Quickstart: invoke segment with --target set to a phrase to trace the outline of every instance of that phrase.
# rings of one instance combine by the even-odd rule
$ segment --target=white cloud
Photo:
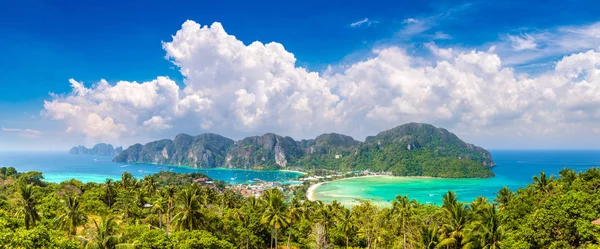
[[[424,46],[428,49],[435,55],[441,58],[446,59],[451,59],[453,56],[453,50],[452,48],[448,48],[444,49],[437,47],[437,45],[433,42],[428,42],[430,43],[425,43]]]
[[[142,124],[152,130],[163,130],[172,128],[172,125],[171,125],[167,123],[170,119],[169,117],[165,118],[158,116],[152,116],[151,118],[143,122]]]
[[[402,21],[404,22],[402,23],[407,24],[417,23],[420,22],[416,19],[412,18],[408,18]]]
[[[447,40],[452,39],[452,36],[441,31],[436,31],[433,36],[432,39],[437,40]]]
[[[32,129],[10,128],[8,128],[2,127],[2,130],[3,132],[14,133],[18,134],[20,136],[30,138],[37,138],[41,136],[42,134],[43,133],[38,130]]]
[[[524,34],[517,36],[509,35],[508,37],[512,43],[512,47],[515,51],[519,51],[532,49],[536,49],[537,45],[534,37],[531,36],[526,34]]]
[[[365,18],[358,21],[354,22],[349,25],[352,27],[359,27],[363,25],[364,24],[368,26],[371,26],[372,24],[379,23],[378,21],[369,20],[368,18]]]
[[[533,31],[523,35],[521,30],[518,34],[508,34],[501,40],[493,44],[498,48],[497,53],[501,55],[506,65],[511,65],[528,66],[533,62],[538,65],[540,61],[554,60],[557,57],[569,54],[600,48],[600,21],[589,25],[575,26],[564,26],[542,30]]]
[[[111,84],[103,80],[89,88],[74,80],[70,81],[73,90],[70,94],[54,95],[44,106],[46,116],[64,123],[70,132],[83,134],[101,140],[128,137],[134,139],[143,133],[172,135],[186,129],[199,133],[208,131],[224,134],[257,134],[273,132],[300,138],[312,137],[323,132],[341,132],[360,138],[403,123],[416,121],[432,123],[449,128],[469,138],[483,139],[492,136],[508,139],[519,139],[540,134],[549,137],[566,130],[582,135],[596,130],[600,114],[600,52],[593,50],[568,56],[557,62],[555,68],[534,77],[516,74],[511,67],[506,67],[495,49],[484,51],[440,48],[433,42],[424,45],[440,60],[427,63],[419,63],[424,59],[408,55],[402,47],[392,46],[375,50],[370,58],[349,65],[341,72],[327,71],[321,74],[296,66],[296,58],[280,44],[254,42],[247,45],[227,33],[219,23],[203,26],[188,20],[170,41],[162,44],[167,56],[180,70],[185,79],[182,89],[166,76],[140,83],[123,81]]]

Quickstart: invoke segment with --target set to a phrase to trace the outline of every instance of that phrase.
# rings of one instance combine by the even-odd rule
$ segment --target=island
[[[70,149],[69,152],[71,154],[79,154],[92,155],[111,156],[115,156],[122,152],[122,147],[113,147],[113,145],[104,143],[100,143],[95,145],[91,148],[88,148],[82,145],[76,146]]]
[[[464,142],[454,134],[445,129],[422,123],[408,123],[366,138],[364,142],[356,140],[349,136],[334,133],[324,134],[312,139],[295,140],[290,137],[268,133],[261,136],[247,137],[237,141],[215,134],[209,133],[193,136],[186,134],[179,134],[173,140],[164,139],[143,144],[135,144],[124,150],[114,158],[114,162],[143,163],[188,166],[198,168],[214,168],[218,167],[265,170],[325,170],[335,172],[357,171],[366,170],[389,173],[396,176],[422,176],[452,178],[482,178],[495,176],[491,169],[495,165],[488,151],[480,147]]]

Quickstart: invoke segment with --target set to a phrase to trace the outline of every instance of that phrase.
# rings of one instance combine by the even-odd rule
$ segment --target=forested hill
[[[91,148],[85,148],[87,147],[81,145],[71,148],[69,152],[71,154],[81,154],[92,155],[113,156],[117,155],[122,151],[122,147],[118,147],[114,148],[111,144],[110,144],[101,143],[97,144]]]
[[[174,140],[166,139],[151,142],[144,145],[136,144],[118,154],[113,161],[181,165],[204,168],[225,167],[229,168],[260,169],[304,168],[309,169],[389,171],[396,175],[409,176],[426,176],[455,178],[472,177],[491,177],[494,173],[489,169],[495,165],[489,152],[482,148],[465,142],[449,131],[428,124],[408,123],[366,138],[365,142],[358,141],[349,136],[333,133],[320,135],[314,139],[296,141],[290,137],[285,137],[270,133],[260,136],[249,137],[237,141],[218,135],[209,133],[196,136],[181,134],[177,135]]]

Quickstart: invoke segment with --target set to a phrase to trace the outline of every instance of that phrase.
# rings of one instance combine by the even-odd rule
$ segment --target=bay
[[[187,173],[198,172],[203,173],[216,180],[223,180],[233,184],[246,182],[251,180],[258,179],[265,181],[275,181],[286,182],[290,180],[295,179],[302,175],[301,173],[282,171],[267,171],[245,170],[218,168],[216,169],[197,169],[189,167],[148,164],[118,163],[112,162],[113,156],[77,155],[72,155],[65,152],[0,152],[0,166],[11,166],[16,168],[18,172],[37,171],[42,172],[45,180],[49,182],[61,182],[66,180],[75,179],[85,182],[103,182],[108,178],[118,180],[123,172],[130,172],[135,178],[143,178],[145,175],[157,173],[161,171],[170,171],[178,173]]]
[[[354,178],[335,181],[324,184],[316,188],[313,197],[318,200],[329,202],[336,200],[346,206],[350,206],[358,203],[358,199],[370,200],[381,205],[387,205],[398,195],[406,195],[422,203],[441,204],[442,196],[449,190],[456,192],[459,200],[469,202],[480,196],[493,200],[497,192],[504,186],[508,187],[513,191],[532,182],[532,177],[543,171],[550,175],[557,175],[560,170],[566,167],[573,169],[577,172],[600,166],[600,151],[578,150],[580,151],[540,150],[517,151],[507,150],[496,150],[491,152],[493,158],[497,165],[493,170],[496,176],[492,178],[480,179],[450,179],[428,178],[392,177],[376,177]]]

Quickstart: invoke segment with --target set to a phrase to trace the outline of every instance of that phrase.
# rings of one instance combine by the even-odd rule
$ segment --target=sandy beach
[[[314,191],[321,185],[328,182],[321,182],[311,185],[307,190],[306,195],[308,200],[311,201],[315,201],[316,199],[314,197]]]
[[[291,172],[300,174],[304,175],[308,174],[306,173],[301,171],[291,170],[280,170],[278,171],[287,172]]]

